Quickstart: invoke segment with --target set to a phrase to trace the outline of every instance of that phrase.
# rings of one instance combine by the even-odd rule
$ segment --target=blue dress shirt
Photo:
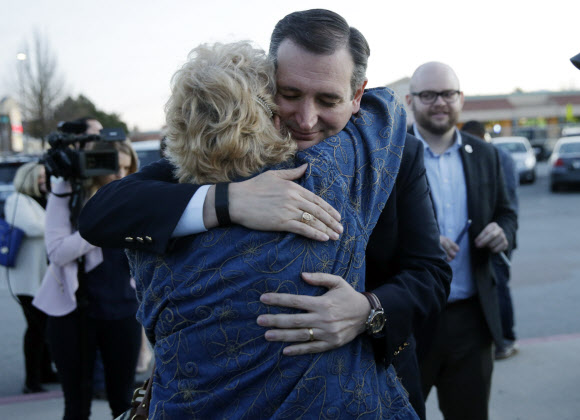
[[[413,125],[414,135],[422,141],[425,149],[424,158],[427,176],[430,185],[431,193],[441,234],[455,241],[469,218],[467,206],[467,194],[464,169],[459,150],[462,146],[461,133],[457,129],[455,135],[456,140],[450,148],[438,155],[433,152],[429,145],[422,137],[418,129]],[[454,259],[449,263],[453,272],[453,278],[448,302],[469,298],[477,293],[471,269],[470,246],[471,239],[468,232],[458,243],[460,250]]]

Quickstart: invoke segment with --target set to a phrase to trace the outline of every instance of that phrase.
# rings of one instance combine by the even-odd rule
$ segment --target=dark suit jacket
[[[496,222],[504,231],[509,243],[508,253],[515,245],[515,234],[517,227],[517,215],[510,202],[497,149],[493,146],[467,133],[461,132],[462,140],[462,146],[460,152],[466,182],[468,214],[472,222],[469,231],[472,271],[482,309],[493,340],[498,344],[502,343],[503,338],[495,279],[491,264],[491,253],[487,247],[482,249],[475,247],[474,240],[489,223]]]
[[[497,296],[496,283],[491,264],[491,253],[488,248],[476,248],[473,241],[481,231],[491,222],[496,222],[504,231],[509,244],[508,251],[513,248],[515,241],[515,233],[517,229],[517,216],[510,202],[506,188],[498,151],[491,145],[471,135],[461,132],[463,144],[460,150],[466,180],[468,213],[472,221],[469,231],[472,270],[483,312],[494,341],[500,345],[503,341],[498,300]],[[468,146],[472,147],[472,153],[468,152]]]
[[[390,363],[394,354],[413,332],[424,327],[429,320],[435,318],[445,306],[451,282],[451,272],[439,243],[439,230],[430,195],[423,158],[423,144],[413,136],[408,135],[399,172],[394,189],[371,235],[367,249],[367,267],[366,288],[373,291],[380,298],[387,315],[386,340],[376,343],[375,354],[384,355],[385,361]]]
[[[451,272],[439,244],[439,233],[431,202],[424,168],[422,144],[415,137],[407,136],[400,170],[395,186],[370,239],[367,254],[368,270],[366,289],[375,292],[381,301],[386,313],[387,321],[384,338],[376,340],[379,347],[375,354],[389,365],[395,351],[403,346],[415,327],[421,325],[427,317],[439,313],[444,306],[449,292]],[[162,160],[145,167],[139,172],[102,187],[86,205],[80,215],[79,230],[82,236],[90,242],[101,247],[119,247],[146,250],[164,254],[171,246],[171,234],[197,187],[189,184],[178,184],[172,173],[173,168],[167,161]]]

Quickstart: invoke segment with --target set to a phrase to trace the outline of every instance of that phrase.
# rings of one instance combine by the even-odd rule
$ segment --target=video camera
[[[99,135],[86,135],[87,126],[86,122],[78,122],[62,122],[58,124],[58,131],[50,134],[48,140],[50,148],[40,160],[45,166],[48,176],[62,177],[66,180],[80,180],[95,176],[112,174],[118,172],[118,154],[116,150],[84,150],[87,143],[102,141],[109,142],[125,140],[125,132],[121,129],[102,129]]]

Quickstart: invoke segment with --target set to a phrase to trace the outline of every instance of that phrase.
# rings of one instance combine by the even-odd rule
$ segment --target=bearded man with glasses
[[[445,310],[423,334],[416,334],[418,363],[420,369],[422,397],[426,399],[432,386],[436,386],[440,409],[446,420],[463,419],[487,419],[493,364],[492,341],[501,346],[503,339],[496,285],[491,266],[491,255],[510,250],[514,245],[517,217],[508,199],[498,152],[493,146],[457,129],[456,125],[464,103],[464,96],[459,87],[459,81],[455,73],[448,65],[437,62],[429,62],[417,68],[410,81],[410,94],[405,97],[416,121],[408,131],[421,140],[425,148],[424,159],[440,233],[440,242],[453,271],[450,295]],[[408,390],[417,388],[409,384],[418,379],[403,376],[403,382]]]

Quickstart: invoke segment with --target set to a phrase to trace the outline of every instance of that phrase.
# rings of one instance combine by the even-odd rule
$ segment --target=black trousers
[[[446,420],[487,420],[493,366],[492,349],[492,339],[477,297],[447,305],[441,316],[432,343],[424,357],[419,362],[421,372],[422,390],[425,400],[434,385],[437,389],[439,407]]]
[[[65,401],[64,420],[89,420],[92,394],[93,373],[96,349],[100,349],[104,365],[106,390],[113,417],[117,417],[130,407],[134,385],[135,372],[141,340],[141,327],[134,316],[118,320],[97,320],[86,317],[83,323],[77,310],[63,317],[48,317],[47,326],[47,334],[51,352],[60,375]],[[86,333],[84,345],[83,343],[82,332]]]
[[[53,375],[50,356],[45,332],[47,315],[32,305],[33,296],[25,295],[17,295],[27,322],[27,328],[24,335],[23,346],[25,365],[25,383],[28,388],[32,389],[39,388],[44,379],[48,379]]]

